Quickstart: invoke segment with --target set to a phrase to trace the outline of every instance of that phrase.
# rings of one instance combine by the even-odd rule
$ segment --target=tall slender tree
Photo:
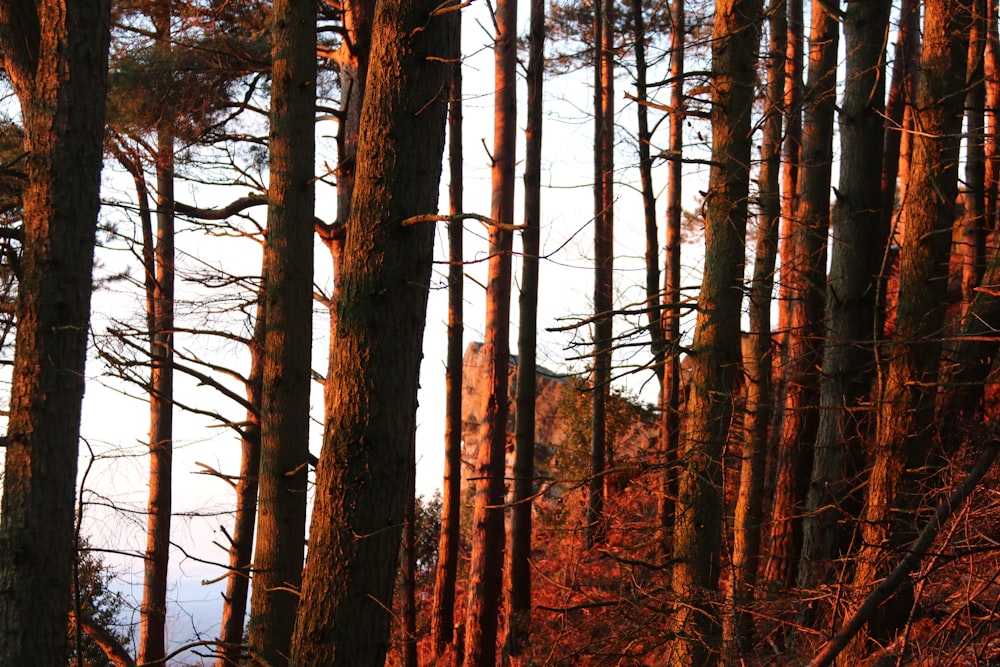
[[[512,229],[514,217],[514,180],[516,137],[516,50],[517,0],[501,0],[496,7],[494,125],[491,216],[495,222],[489,233],[489,262],[487,284],[486,329],[484,344],[485,372],[488,384],[482,408],[483,421],[480,430],[480,451],[475,470],[476,478],[464,651],[466,664],[476,667],[487,667],[495,664],[498,632],[498,615],[501,596],[504,541],[504,523],[506,430],[509,411],[510,316]]]
[[[933,415],[938,375],[941,329],[945,320],[945,271],[949,249],[951,221],[955,218],[959,156],[959,140],[963,111],[970,11],[970,3],[965,0],[933,0],[925,3],[924,40],[921,56],[921,76],[913,121],[920,131],[915,137],[909,185],[904,203],[904,234],[900,257],[900,285],[893,345],[878,393],[878,424],[869,452],[873,464],[862,520],[861,545],[854,580],[855,594],[863,597],[887,570],[892,547],[907,543],[913,534],[913,520],[921,503],[918,480],[927,476],[934,429]],[[908,607],[905,591],[882,607],[882,620],[873,628],[877,634],[891,633],[905,620]],[[841,655],[845,664],[867,653],[863,634]]]
[[[524,217],[521,289],[519,306],[518,365],[516,389],[514,475],[508,556],[509,594],[507,604],[507,626],[504,647],[505,661],[522,654],[531,626],[532,577],[530,560],[532,539],[532,499],[534,494],[537,375],[536,355],[540,248],[541,205],[542,94],[544,69],[545,7],[543,0],[532,0],[530,8],[527,115],[526,136]]]
[[[406,500],[413,490],[415,410],[422,337],[431,272],[433,227],[426,222],[406,223],[410,218],[435,212],[444,138],[448,82],[458,51],[454,26],[459,16],[458,5],[430,0],[408,0],[377,4],[373,21],[371,56],[360,122],[355,183],[351,208],[346,222],[335,335],[327,383],[323,449],[316,474],[316,495],[291,660],[292,664],[324,666],[382,664],[388,643],[391,605]]]
[[[720,639],[717,613],[711,600],[717,589],[723,517],[722,476],[722,451],[729,434],[739,362],[742,284],[749,191],[752,115],[762,15],[761,0],[717,0],[712,51],[712,158],[705,224],[705,270],[699,298],[686,435],[680,460],[680,473],[673,550],[672,588],[678,599],[672,623],[676,638],[670,664],[687,667],[711,664]]]
[[[448,316],[446,378],[445,453],[440,536],[434,594],[434,605],[432,619],[432,638],[435,655],[439,657],[454,643],[455,599],[459,549],[461,537],[462,411],[464,314],[464,221],[456,215],[463,211],[463,168],[462,62],[457,60],[452,66],[448,112],[449,154],[449,212],[453,217],[448,223],[449,253],[448,286]],[[461,21],[456,25],[457,41],[461,39]]]
[[[74,553],[75,488],[95,236],[99,199],[110,27],[110,3],[106,0],[75,2],[40,0],[33,2],[0,2],[0,58],[20,103],[27,176],[23,197],[24,245],[21,257],[16,342],[10,409],[4,443],[6,447],[0,538],[0,665],[61,665],[68,659],[66,639]]]
[[[271,121],[269,134],[270,170],[268,214],[263,266],[263,309],[266,314],[263,345],[258,520],[248,642],[253,663],[272,666],[287,664],[301,581],[305,536],[312,328],[316,61],[316,8],[312,3],[278,0],[273,4],[271,20],[272,54]]]

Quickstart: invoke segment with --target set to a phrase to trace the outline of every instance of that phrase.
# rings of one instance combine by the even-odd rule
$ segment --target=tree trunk
[[[985,122],[986,126],[985,157],[985,184],[984,225],[988,235],[997,228],[998,190],[1000,183],[1000,149],[997,134],[1000,129],[1000,65],[1000,34],[998,34],[997,11],[995,5],[991,5],[987,13],[986,26],[986,41],[984,57],[984,75],[986,87],[986,107]]]
[[[955,223],[960,225],[958,241],[961,272],[961,312],[965,314],[971,304],[985,268],[986,236],[984,221],[985,197],[985,113],[986,95],[984,57],[985,53],[987,0],[973,0],[969,44],[966,101],[966,135],[964,197],[964,213]]]
[[[448,224],[449,247],[445,441],[445,454],[441,524],[432,621],[432,638],[435,657],[440,657],[454,642],[455,596],[460,540],[462,449],[462,409],[464,310],[464,278],[463,221],[454,217]],[[461,60],[452,65],[448,121],[450,182],[449,186],[450,212],[453,216],[463,211],[463,129]],[[456,23],[457,41],[461,40],[461,20]]]
[[[332,343],[323,449],[316,475],[316,493],[301,599],[292,649],[292,664],[328,667],[383,664],[389,639],[391,602],[406,500],[413,490],[415,412],[422,337],[431,272],[433,227],[425,222],[402,224],[408,217],[435,212],[440,174],[450,62],[457,58],[454,24],[458,11],[441,12],[437,0],[412,0],[378,4],[374,18],[371,57],[359,134],[354,195],[346,226],[335,339]]]
[[[694,343],[694,359],[686,436],[680,461],[680,476],[674,539],[672,588],[677,598],[673,626],[677,638],[670,664],[686,667],[710,664],[719,642],[717,611],[712,601],[718,582],[723,510],[721,457],[731,424],[733,395],[739,370],[740,320],[751,146],[752,118],[762,7],[760,0],[717,0],[713,35],[712,158],[705,224],[705,264]]]
[[[271,666],[287,664],[301,581],[305,534],[311,373],[314,198],[314,135],[316,59],[316,11],[311,3],[277,0],[272,8],[272,69],[269,200],[263,276],[265,324],[262,377],[258,520],[248,642],[253,663]]]
[[[743,357],[746,394],[743,424],[744,437],[738,493],[734,517],[732,562],[733,579],[730,585],[729,609],[724,617],[725,648],[723,658],[726,664],[737,665],[748,655],[753,642],[753,620],[747,606],[753,600],[760,557],[764,473],[768,426],[771,418],[772,368],[771,310],[781,205],[779,187],[783,97],[785,81],[785,55],[787,36],[787,8],[781,4],[769,13],[769,54],[767,62],[767,83],[759,180],[759,212],[753,276],[748,296],[751,343],[751,353]]]
[[[263,351],[266,316],[264,305],[263,290],[259,290],[254,330],[250,343],[251,366],[246,385],[246,400],[258,409],[254,411],[248,410],[245,424],[241,429],[241,463],[239,477],[235,486],[236,508],[233,531],[230,537],[229,558],[226,592],[223,597],[223,611],[216,667],[237,667],[243,658],[244,629],[251,577],[253,544],[256,523],[260,458],[260,411],[263,375]],[[266,273],[262,266],[262,276]]]
[[[826,240],[829,228],[829,199],[832,165],[832,145],[839,24],[828,6],[836,10],[840,3],[814,0],[812,7],[808,84],[809,95],[806,99],[798,183],[796,218],[784,243],[791,245],[790,252],[783,254],[781,272],[786,299],[781,303],[788,325],[784,332],[783,364],[784,394],[781,435],[775,472],[775,486],[770,537],[770,553],[765,568],[764,579],[782,589],[792,583],[801,546],[801,509],[812,461],[812,451],[804,445],[814,440],[818,415],[819,377],[817,370],[821,362],[821,330],[826,277]]]
[[[157,187],[157,228],[153,267],[146,267],[153,274],[152,293],[147,294],[147,308],[151,311],[150,348],[151,370],[149,400],[150,415],[149,446],[150,455],[147,542],[144,564],[144,578],[138,661],[144,663],[162,660],[166,654],[166,610],[172,505],[173,405],[174,260],[174,120],[169,111],[156,124],[157,144],[154,158]],[[169,58],[172,0],[161,0],[153,5],[151,16],[155,33],[154,50]]]
[[[612,0],[599,0],[594,4],[595,131],[594,140],[595,194],[594,233],[595,254],[594,279],[593,366],[591,387],[592,407],[591,443],[588,494],[585,523],[585,545],[589,548],[606,541],[604,510],[606,500],[605,470],[610,456],[607,422],[607,404],[610,394],[611,371],[613,347],[613,257],[614,101],[614,4]]]
[[[108,45],[110,30],[110,4],[107,0],[67,3],[50,0],[28,3],[0,1],[0,58],[21,104],[27,173],[23,202],[24,239],[17,309],[18,322],[9,417],[5,436],[6,456],[0,530],[0,666],[66,665],[68,616],[71,598],[76,472],[91,290],[91,281],[103,148]]]
[[[483,421],[480,430],[480,454],[477,463],[472,532],[472,545],[465,630],[465,662],[472,667],[490,667],[496,664],[496,655],[504,544],[504,524],[506,427],[509,411],[509,373],[510,353],[509,337],[512,233],[510,229],[514,213],[514,175],[516,140],[516,0],[503,0],[497,3],[495,50],[494,143],[492,173],[492,218],[500,224],[491,227],[489,233],[490,252],[486,301],[486,328],[484,346],[488,387],[482,408]]]
[[[509,596],[507,606],[507,629],[503,654],[505,664],[520,656],[528,640],[531,623],[532,580],[530,562],[532,538],[532,497],[534,493],[535,461],[535,409],[537,388],[536,354],[539,274],[541,198],[542,94],[544,69],[545,7],[543,0],[532,0],[530,10],[528,81],[525,170],[525,203],[521,289],[519,306],[518,367],[516,394],[515,448],[513,470],[514,481],[511,513],[510,544],[508,555]]]
[[[832,255],[826,303],[824,349],[818,429],[811,477],[803,520],[803,545],[797,578],[798,586],[809,589],[834,580],[833,561],[845,543],[842,508],[848,507],[848,460],[859,452],[870,421],[866,405],[875,376],[874,345],[879,336],[875,318],[880,269],[887,240],[882,220],[880,176],[882,165],[885,50],[882,43],[888,28],[890,1],[881,0],[877,2],[848,4],[844,19],[847,62],[844,100],[840,116],[841,156],[839,195],[834,208]]]
[[[667,548],[668,528],[674,517],[677,480],[674,464],[678,456],[681,423],[680,414],[680,352],[681,246],[683,154],[685,113],[684,92],[684,53],[685,17],[684,0],[671,0],[671,36],[670,57],[671,61],[669,161],[666,192],[667,204],[666,237],[663,303],[666,307],[662,312],[664,340],[664,372],[660,395],[659,437],[664,467],[658,512],[664,552]]]
[[[887,571],[893,548],[909,543],[921,501],[918,481],[934,471],[928,456],[934,434],[933,414],[937,384],[941,329],[944,323],[945,282],[951,222],[955,218],[960,136],[963,109],[970,5],[962,0],[935,0],[925,3],[924,41],[915,122],[921,131],[914,139],[914,152],[904,210],[905,227],[900,259],[900,295],[897,307],[896,329],[884,381],[877,396],[878,424],[870,454],[872,466],[862,524],[861,548],[854,580],[854,598],[859,601]],[[904,593],[882,607],[880,620],[870,630],[881,638],[891,634],[905,619],[909,610]],[[866,652],[863,636],[858,638],[841,657],[841,664],[855,664]]]

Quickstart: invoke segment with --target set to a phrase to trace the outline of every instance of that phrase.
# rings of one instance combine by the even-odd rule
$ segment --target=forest
[[[982,666],[1000,664],[1000,432],[994,419],[1000,404],[1000,48],[999,6],[985,0],[230,0],[0,0],[0,667],[187,665],[275,667],[613,665]]]

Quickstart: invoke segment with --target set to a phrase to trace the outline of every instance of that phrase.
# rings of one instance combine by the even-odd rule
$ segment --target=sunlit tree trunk
[[[448,224],[449,251],[447,352],[446,369],[445,454],[440,536],[434,594],[434,602],[431,631],[435,656],[441,656],[454,641],[455,599],[460,539],[462,452],[462,408],[464,309],[463,220],[454,217]],[[463,132],[461,60],[452,65],[448,119],[450,180],[449,185],[449,211],[452,216],[463,211]],[[461,24],[458,20],[456,28],[460,42]]]
[[[239,665],[244,652],[242,647],[251,573],[253,544],[256,521],[260,456],[260,413],[263,367],[263,345],[266,314],[263,307],[263,294],[259,293],[259,299],[253,333],[249,343],[251,364],[246,384],[246,396],[248,403],[258,409],[247,411],[246,422],[241,428],[241,460],[239,477],[235,485],[236,509],[229,549],[229,571],[223,602],[223,610],[216,667],[232,667]]]
[[[673,551],[672,589],[678,601],[673,611],[674,644],[671,664],[681,667],[712,665],[721,639],[714,599],[717,587],[724,506],[722,492],[722,451],[729,434],[733,409],[732,401],[740,365],[740,323],[751,148],[752,118],[762,7],[760,0],[717,0],[711,63],[715,82],[712,91],[712,157],[705,223],[705,264],[694,343],[693,365],[686,434],[682,452]]]
[[[311,374],[313,267],[316,41],[316,6],[290,0],[276,0],[271,13],[272,66],[269,199],[263,277],[265,323],[261,404],[261,437],[257,533],[248,641],[253,663],[273,667],[287,663],[301,581],[305,534]]]
[[[377,5],[373,24],[371,56],[359,133],[354,194],[346,227],[336,327],[327,386],[323,449],[318,466],[308,553],[292,650],[292,665],[330,667],[383,664],[392,620],[390,610],[406,501],[413,491],[416,395],[432,260],[433,226],[426,222],[403,224],[407,218],[436,212],[451,61],[458,57],[454,26],[458,11],[443,11],[438,0],[405,0]]]
[[[826,239],[829,228],[829,199],[832,165],[833,120],[836,103],[835,85],[839,23],[831,11],[837,9],[839,3],[813,0],[809,55],[808,96],[804,101],[805,110],[798,184],[799,192],[795,219],[785,243],[791,245],[791,252],[783,254],[781,272],[786,298],[780,305],[787,312],[782,369],[784,374],[784,396],[781,434],[775,472],[775,486],[770,537],[770,553],[765,568],[765,580],[783,589],[793,581],[801,541],[800,513],[812,459],[810,444],[815,437],[819,394],[819,368],[822,346],[821,339],[826,270]]]
[[[890,0],[848,4],[844,19],[847,60],[845,90],[840,117],[841,157],[838,197],[833,210],[832,258],[826,299],[824,347],[819,418],[813,464],[803,521],[803,544],[797,579],[799,587],[812,588],[833,580],[833,560],[844,546],[843,513],[849,488],[847,464],[850,452],[857,454],[870,422],[867,404],[875,374],[873,345],[878,338],[875,307],[879,284],[879,275],[887,239],[882,221],[880,175],[882,171],[881,148],[884,142],[882,101],[884,96],[885,49],[883,45],[888,28]]]
[[[911,541],[921,502],[918,481],[933,472],[929,454],[936,427],[933,418],[939,366],[940,332],[944,322],[945,282],[951,223],[954,219],[971,3],[960,0],[929,0],[925,5],[924,37],[915,121],[922,131],[915,136],[909,188],[904,203],[905,226],[900,258],[900,289],[895,332],[882,385],[877,395],[878,425],[870,450],[872,465],[862,523],[861,544],[853,585],[855,600],[861,600],[887,571],[894,558],[893,549]],[[880,621],[868,629],[882,640],[906,619],[908,597],[903,591],[882,607]],[[863,636],[859,636],[842,656],[840,664],[851,665],[867,653]]]
[[[782,4],[771,9],[768,20],[768,36],[767,82],[758,191],[759,210],[753,276],[748,295],[748,302],[751,345],[750,354],[743,357],[746,392],[739,485],[734,517],[732,559],[733,578],[729,590],[729,607],[724,616],[724,663],[739,666],[753,644],[753,617],[745,607],[753,600],[760,557],[764,473],[768,427],[771,418],[772,364],[771,310],[781,205],[779,192],[782,113],[785,78],[785,53],[787,38],[787,7]]]
[[[990,3],[987,9],[986,26],[986,42],[984,54],[984,76],[986,88],[985,141],[985,178],[984,225],[987,235],[991,234],[997,227],[998,191],[1000,183],[1000,143],[997,136],[1000,131],[1000,65],[1000,34],[998,34],[997,7],[994,3]]]
[[[144,578],[138,658],[140,663],[162,660],[166,653],[166,609],[172,504],[173,400],[174,259],[174,119],[166,103],[167,112],[157,121],[155,165],[157,195],[156,210],[156,236],[153,264],[145,269],[154,279],[146,284],[153,289],[147,296],[147,309],[151,312],[150,347],[151,370],[149,402],[150,411],[149,448],[150,452],[147,539],[144,567]],[[172,0],[161,0],[152,6],[151,19],[154,26],[155,51],[162,57],[169,58],[171,34]]]
[[[594,71],[595,75],[594,194],[595,203],[594,224],[594,301],[591,438],[588,496],[585,523],[585,542],[588,548],[603,542],[606,537],[604,510],[606,499],[606,478],[604,472],[611,454],[611,444],[608,440],[607,411],[610,389],[613,342],[613,257],[614,105],[614,4],[612,0],[596,0],[594,8]]]
[[[509,394],[511,265],[516,137],[516,50],[517,0],[502,0],[497,3],[495,50],[494,135],[491,216],[497,223],[489,229],[489,261],[486,301],[486,326],[484,342],[485,374],[488,382],[481,411],[480,452],[475,468],[476,479],[472,531],[472,546],[468,590],[468,606],[465,625],[465,662],[472,667],[495,666],[498,632],[498,615],[501,596],[504,543],[505,457]]]
[[[530,558],[532,541],[532,497],[534,492],[535,410],[537,387],[536,357],[539,274],[541,200],[542,98],[544,66],[545,14],[544,0],[532,0],[530,10],[528,81],[525,168],[524,180],[525,190],[521,289],[519,305],[518,366],[516,394],[515,447],[513,469],[513,489],[508,566],[509,592],[507,604],[507,628],[503,654],[505,664],[521,655],[529,638],[531,623],[532,577]]]
[[[961,312],[965,314],[973,300],[985,267],[986,238],[984,220],[985,198],[985,114],[986,94],[984,58],[985,54],[987,0],[973,0],[967,69],[965,163],[963,190],[964,212],[955,225],[960,225],[958,240],[957,252],[961,270]]]
[[[685,10],[684,0],[672,0],[670,12],[671,22],[670,68],[671,75],[670,98],[671,102],[666,201],[665,265],[662,314],[664,342],[663,380],[661,385],[659,435],[664,471],[658,507],[659,520],[665,551],[667,547],[668,528],[674,518],[677,475],[672,466],[679,453],[680,415],[680,349],[681,249],[683,146],[683,128],[685,121],[684,86],[684,56]]]
[[[0,666],[67,665],[67,635],[74,553],[75,490],[95,236],[104,140],[104,119],[111,4],[106,0],[15,2],[0,1],[0,60],[20,103],[27,177],[23,198],[24,242],[18,288],[16,344],[5,445],[4,487],[0,525]]]

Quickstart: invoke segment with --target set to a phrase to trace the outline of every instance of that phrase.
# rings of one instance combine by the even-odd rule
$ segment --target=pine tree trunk
[[[18,292],[16,344],[6,444],[0,539],[0,666],[67,665],[67,634],[74,552],[75,489],[95,235],[103,151],[110,3],[105,0],[69,3],[45,0],[34,3],[0,1],[0,51],[5,69],[20,102],[25,135],[27,178],[23,201],[24,243]]]
[[[933,415],[937,386],[941,328],[945,320],[945,273],[949,248],[951,221],[955,219],[961,121],[963,109],[970,5],[962,0],[929,0],[925,5],[924,41],[921,57],[921,78],[914,115],[921,132],[915,136],[910,181],[904,205],[905,228],[900,258],[900,288],[895,331],[883,383],[877,395],[878,425],[870,452],[872,466],[862,524],[861,547],[854,579],[854,600],[861,600],[887,571],[893,557],[893,548],[910,543],[921,502],[918,482],[934,472],[928,455],[935,434]],[[900,626],[909,611],[905,591],[883,606],[878,622],[869,625],[870,633],[883,639]],[[842,655],[840,664],[855,664],[866,652],[864,637],[860,635]]]
[[[776,467],[769,554],[764,577],[771,584],[783,589],[793,582],[801,540],[800,514],[812,458],[812,450],[806,445],[815,439],[819,393],[818,368],[821,362],[821,334],[826,268],[826,239],[829,228],[829,198],[832,164],[832,145],[839,24],[827,6],[837,9],[838,3],[814,0],[812,7],[812,27],[810,37],[808,97],[806,101],[798,181],[798,197],[795,221],[785,242],[791,245],[791,251],[782,255],[781,280],[786,296],[781,305],[787,317],[782,368],[784,375],[783,419]]]
[[[507,628],[503,654],[505,665],[521,655],[528,640],[531,626],[532,577],[530,560],[532,540],[532,497],[534,493],[535,461],[535,409],[537,390],[536,352],[539,275],[541,196],[542,97],[544,67],[545,7],[543,0],[532,0],[530,8],[528,79],[528,115],[525,133],[525,203],[521,289],[519,304],[518,367],[516,390],[514,475],[508,565],[509,593],[507,605]]]
[[[249,344],[251,363],[246,385],[246,396],[248,403],[257,409],[248,411],[241,435],[241,461],[239,478],[235,486],[236,508],[233,530],[230,537],[229,562],[226,591],[223,597],[223,609],[216,667],[235,667],[241,664],[243,653],[244,630],[251,576],[253,547],[256,522],[260,457],[260,411],[262,386],[264,329],[266,321],[262,289],[258,294],[258,303],[254,330]],[[262,268],[262,276],[267,272]]]
[[[660,395],[659,437],[664,471],[658,509],[664,552],[668,547],[668,528],[674,519],[677,478],[673,465],[678,457],[681,424],[680,405],[680,354],[681,246],[683,154],[685,113],[684,97],[684,51],[685,19],[684,0],[671,0],[671,24],[670,68],[672,82],[670,88],[671,109],[670,118],[669,150],[670,160],[667,173],[666,204],[667,214],[664,283],[663,296],[664,372]]]
[[[492,176],[492,218],[501,224],[490,227],[489,235],[490,253],[486,300],[486,328],[484,346],[488,387],[481,410],[483,418],[480,434],[480,454],[477,462],[467,612],[465,626],[465,662],[472,667],[492,667],[496,662],[498,615],[501,597],[504,538],[504,524],[506,428],[508,419],[510,346],[509,339],[512,233],[510,229],[514,213],[514,175],[516,140],[516,0],[501,0],[497,5],[495,52],[494,142]]]
[[[449,249],[445,440],[445,454],[441,524],[431,632],[435,657],[440,657],[454,641],[455,599],[460,539],[462,452],[462,406],[464,311],[463,221],[456,218],[448,223]],[[450,213],[455,215],[463,211],[463,149],[462,74],[460,61],[452,66],[448,120],[450,181],[449,185]],[[461,37],[461,20],[456,25],[459,42]]]
[[[746,393],[743,426],[744,435],[739,485],[734,517],[732,562],[733,576],[729,592],[729,608],[724,616],[724,663],[738,666],[748,654],[753,642],[753,621],[747,605],[753,601],[760,558],[763,488],[768,426],[771,418],[772,370],[771,308],[780,218],[780,158],[787,30],[787,8],[778,6],[769,15],[769,38],[767,68],[767,96],[765,104],[758,199],[760,208],[753,276],[748,296],[751,343],[751,352],[743,358]]]
[[[323,450],[318,465],[308,553],[292,650],[292,665],[330,667],[383,664],[390,634],[390,612],[406,499],[413,491],[415,411],[422,337],[431,272],[433,228],[429,223],[402,224],[408,218],[435,212],[440,175],[450,62],[457,58],[454,24],[459,12],[435,12],[437,0],[409,0],[377,5],[373,23],[371,55],[359,133],[354,197],[346,226],[335,339],[331,344]]]
[[[705,266],[693,350],[694,359],[686,436],[680,460],[680,476],[674,539],[672,588],[679,602],[674,610],[673,629],[677,636],[670,662],[678,667],[698,667],[712,663],[720,638],[717,611],[713,602],[718,582],[723,510],[721,456],[729,434],[739,364],[742,279],[744,260],[753,106],[762,9],[760,0],[717,0],[713,35],[712,160],[706,214]]]
[[[156,125],[157,149],[154,157],[157,194],[156,220],[157,226],[151,294],[147,294],[147,307],[151,307],[150,351],[151,370],[149,403],[150,409],[149,448],[150,453],[147,542],[144,564],[144,577],[138,661],[144,663],[162,660],[166,654],[166,609],[172,504],[173,400],[174,260],[174,138],[173,117],[167,113]],[[152,7],[151,16],[155,33],[155,49],[163,57],[168,57],[170,52],[172,0],[161,0]]]
[[[809,589],[834,580],[833,560],[845,545],[842,508],[849,507],[847,495],[850,484],[847,462],[860,451],[860,443],[871,423],[866,405],[875,376],[874,345],[879,336],[875,318],[880,270],[887,240],[880,207],[884,116],[880,105],[884,95],[885,50],[881,43],[888,27],[890,1],[848,4],[844,20],[847,61],[844,101],[840,115],[841,159],[838,197],[834,209],[832,256],[826,303],[824,349],[819,418],[812,471],[803,520],[803,548],[797,578],[798,586]]]
[[[263,276],[265,322],[261,403],[261,437],[257,534],[248,641],[253,662],[271,667],[287,664],[300,588],[305,535],[311,370],[314,201],[314,134],[316,59],[316,12],[311,3],[277,0],[272,11],[272,68],[269,200]]]

